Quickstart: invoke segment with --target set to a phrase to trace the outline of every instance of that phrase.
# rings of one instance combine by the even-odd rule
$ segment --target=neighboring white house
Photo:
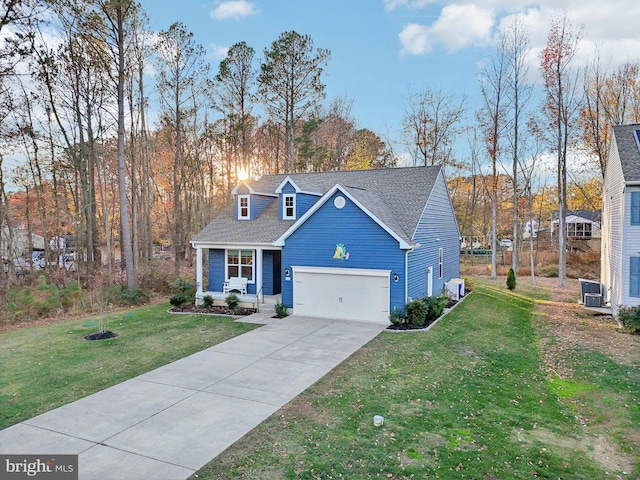
[[[601,258],[601,278],[603,301],[610,305],[615,315],[620,306],[640,306],[640,124],[625,126],[614,126],[610,152],[608,157],[603,187],[602,237]]]
[[[593,238],[601,238],[601,211],[577,210],[575,211],[567,211],[566,216],[566,221],[567,239],[572,240],[589,240]],[[558,211],[552,212],[553,219],[551,223],[551,235],[556,237],[559,223],[558,215]]]
[[[32,250],[44,250],[44,237],[36,234],[30,234],[25,227],[21,226],[12,227],[11,232],[5,225],[0,231],[0,255],[4,258],[30,257]]]
[[[523,239],[527,239],[532,236],[535,238],[537,237],[539,228],[538,223],[538,221],[534,219],[530,219],[525,223],[523,235]]]

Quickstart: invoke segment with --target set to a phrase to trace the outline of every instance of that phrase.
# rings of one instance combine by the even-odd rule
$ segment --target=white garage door
[[[299,267],[293,266],[293,310],[296,315],[380,322],[387,323],[389,315],[389,281],[390,271],[384,270],[307,267]]]

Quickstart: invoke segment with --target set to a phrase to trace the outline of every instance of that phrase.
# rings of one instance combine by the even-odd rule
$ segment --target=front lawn
[[[134,309],[126,312],[72,320],[0,333],[0,429],[86,396],[206,348],[253,329],[256,325],[233,322],[233,318],[201,315],[174,315],[167,313],[168,303],[162,303]],[[85,335],[97,332],[99,321],[103,320],[107,329],[113,331],[119,336],[108,340],[90,341],[83,339]]]
[[[427,333],[383,333],[300,396],[288,404],[192,477],[199,479],[356,479],[379,478],[404,479],[441,478],[506,479],[557,478],[577,479],[638,478],[639,467],[640,381],[637,366],[616,362],[613,357],[579,346],[563,348],[559,354],[569,368],[557,372],[546,363],[555,356],[545,314],[538,306],[552,304],[553,288],[540,288],[523,294],[524,286],[510,293],[503,284],[478,281],[475,292]],[[384,426],[374,427],[373,415],[384,415]]]

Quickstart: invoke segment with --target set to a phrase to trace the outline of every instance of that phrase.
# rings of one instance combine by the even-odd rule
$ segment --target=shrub
[[[61,298],[62,304],[65,309],[70,309],[77,306],[83,302],[83,293],[82,288],[80,284],[77,280],[72,280],[64,287],[61,293]]]
[[[236,294],[232,293],[225,298],[225,301],[227,305],[231,310],[235,311],[239,305],[240,301],[239,297]]]
[[[131,290],[126,287],[121,286],[116,293],[116,300],[118,304],[122,306],[137,305],[143,304],[149,301],[149,297],[143,290],[139,289],[135,289]]]
[[[472,291],[474,290],[475,284],[473,279],[469,277],[462,277],[463,281],[464,279],[465,290]]]
[[[275,312],[278,317],[282,318],[288,316],[288,308],[286,304],[279,302],[277,302],[274,307]]]
[[[179,307],[186,303],[188,301],[187,297],[183,294],[176,294],[172,296],[171,296],[169,300],[170,304],[175,307]]]
[[[515,290],[516,286],[516,280],[515,273],[513,269],[514,268],[510,268],[508,273],[507,276],[506,282],[507,288],[511,291]]]
[[[399,325],[404,323],[405,321],[405,311],[402,309],[394,308],[389,317],[390,322],[394,325]]]
[[[616,315],[616,319],[620,325],[634,333],[640,333],[640,307],[620,307]]]
[[[214,302],[214,300],[212,296],[210,295],[205,295],[202,300],[203,300],[203,307],[208,308],[212,306]]]
[[[195,283],[190,282],[180,277],[173,282],[169,284],[170,286],[176,293],[184,295],[186,297],[188,302],[195,302],[195,296],[197,287]]]
[[[538,275],[543,277],[554,278],[558,277],[559,273],[558,272],[558,264],[547,264],[549,265],[544,265],[540,267],[536,270]]]
[[[416,299],[406,304],[405,311],[406,309],[406,315],[407,323],[414,326],[419,327],[424,326],[426,321],[427,307],[426,303],[420,299]]]
[[[428,326],[430,324],[442,315],[446,306],[447,302],[447,296],[444,294],[439,294],[441,295],[424,298],[423,301],[426,307],[425,321]]]
[[[7,302],[5,310],[10,316],[12,322],[17,320],[28,319],[34,317],[47,317],[58,313],[64,310],[63,303],[63,291],[54,283],[48,283],[44,276],[38,276],[35,286],[26,286],[22,288],[11,288],[7,293]]]

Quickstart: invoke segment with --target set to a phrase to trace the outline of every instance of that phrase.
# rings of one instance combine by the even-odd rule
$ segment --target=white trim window
[[[283,194],[283,207],[282,216],[283,220],[296,220],[296,198],[295,194]]]
[[[443,248],[439,248],[439,277],[440,279],[443,278]]]
[[[255,251],[253,250],[228,249],[226,252],[226,260],[225,264],[226,268],[226,278],[227,280],[233,277],[238,277],[247,278],[249,282],[254,282]]]
[[[238,195],[238,219],[250,219],[250,195]]]

